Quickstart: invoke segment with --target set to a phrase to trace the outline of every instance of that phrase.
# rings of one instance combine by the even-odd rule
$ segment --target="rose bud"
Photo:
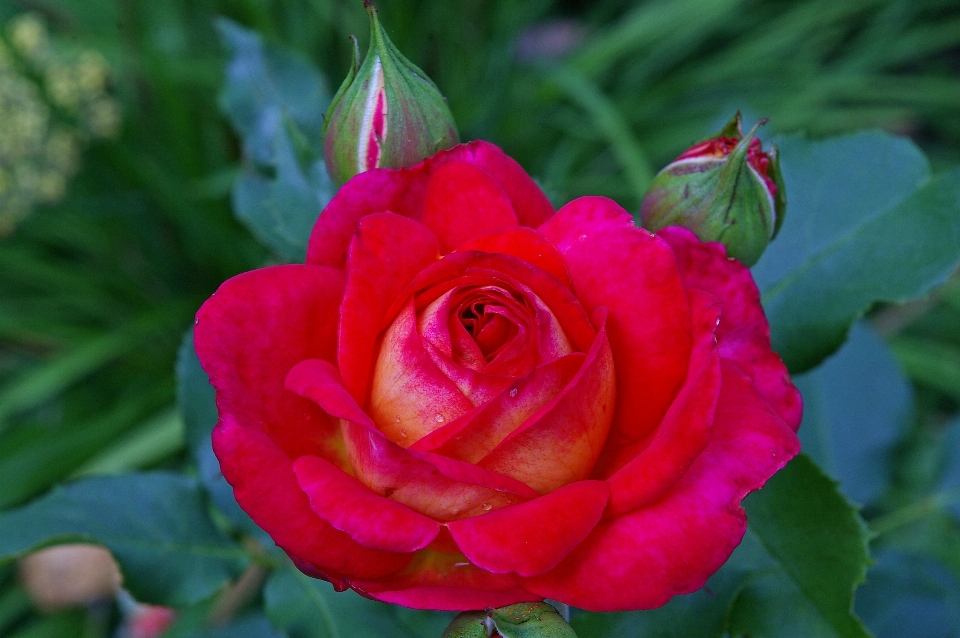
[[[459,138],[455,122],[444,97],[425,73],[404,57],[389,39],[380,24],[374,3],[364,0],[371,22],[371,38],[368,52],[361,66],[356,40],[353,67],[331,102],[324,121],[324,156],[329,175],[341,185],[354,175],[377,167],[396,168],[410,166],[458,143]]]
[[[444,632],[441,638],[491,638],[498,635],[507,638],[577,638],[572,628],[561,616],[554,607],[544,602],[530,602],[511,605],[497,609],[489,608],[484,611],[472,611],[459,614],[450,624]]]
[[[742,132],[739,111],[719,134],[693,146],[662,170],[654,179],[642,203],[641,218],[643,226],[652,232],[674,224],[690,229],[703,241],[719,241],[725,245],[728,254],[751,267],[759,258],[770,240],[774,238],[783,222],[786,206],[785,189],[780,170],[776,144],[767,152],[763,151],[761,141],[755,137],[756,129],[766,121],[762,120],[745,136]]]
[[[800,397],[771,343],[757,288],[748,270],[716,243],[702,243],[688,230],[674,226],[653,234],[635,226],[629,213],[606,197],[581,197],[556,210],[531,177],[496,146],[479,140],[451,148],[407,169],[371,169],[350,179],[329,202],[313,228],[304,264],[273,266],[238,275],[224,283],[197,313],[196,352],[217,394],[218,419],[212,446],[238,503],[306,573],[375,599],[411,607],[462,611],[549,599],[592,611],[647,609],[700,588],[731,554],[747,528],[741,501],[799,452]]]

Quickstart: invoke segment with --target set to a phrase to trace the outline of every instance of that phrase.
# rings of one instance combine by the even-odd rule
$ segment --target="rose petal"
[[[340,310],[338,363],[342,382],[358,401],[365,402],[374,363],[376,339],[384,327],[387,312],[403,290],[418,273],[439,258],[437,240],[428,229],[415,221],[390,213],[379,213],[366,216],[360,221],[349,248],[346,285]]]
[[[679,483],[662,500],[600,525],[552,571],[521,581],[529,590],[593,612],[657,608],[674,595],[688,593],[698,589],[720,567],[741,540],[747,524],[740,502],[747,493],[761,487],[767,479],[799,452],[799,442],[790,426],[766,406],[749,380],[733,364],[722,362],[722,390],[710,443]]]
[[[608,515],[619,515],[652,501],[679,480],[706,446],[710,438],[715,410],[721,387],[720,361],[713,334],[720,314],[717,300],[713,296],[692,289],[691,302],[695,340],[687,377],[677,396],[660,425],[648,439],[638,443],[643,447],[639,450],[630,445],[620,446],[610,441],[605,451],[613,457],[606,463],[598,463],[598,467],[619,468],[608,480],[612,489]]]
[[[440,370],[425,350],[418,334],[413,302],[409,301],[384,334],[372,381],[369,403],[369,412],[378,428],[392,440],[406,447],[446,423],[454,420],[474,407],[455,384]]]
[[[517,289],[525,288],[542,301],[559,323],[565,336],[577,351],[586,352],[593,342],[596,331],[583,307],[570,290],[549,273],[513,256],[471,251],[450,253],[420,273],[404,292],[406,296],[416,295],[418,309],[425,307],[455,286],[461,284],[460,278],[476,277],[477,282],[498,280],[509,282]],[[403,305],[397,302],[390,313],[398,313]]]
[[[455,161],[446,164],[436,170],[428,182],[423,204],[422,221],[437,236],[442,253],[448,253],[469,240],[500,228],[517,225],[517,219],[507,195],[492,178],[482,171],[462,161]]]
[[[471,463],[476,463],[490,452],[507,436],[522,425],[524,421],[556,396],[570,381],[582,366],[585,358],[582,353],[576,353],[541,366],[522,378],[513,381],[509,390],[505,390],[488,402],[457,420],[419,440],[410,449],[432,452]]]
[[[328,413],[340,418],[351,466],[360,482],[376,494],[393,499],[435,520],[453,520],[538,496],[529,487],[511,478],[493,473],[476,466],[433,454],[408,451],[384,437],[359,407],[337,378],[334,366],[322,361],[304,361],[292,370],[288,379],[289,388],[316,402]]]
[[[443,151],[415,166],[400,170],[374,169],[357,175],[343,186],[323,211],[312,231],[307,250],[307,263],[344,268],[348,246],[360,219],[365,215],[387,211],[416,220],[421,220],[427,185],[431,176],[441,167],[451,162],[465,162],[484,172],[504,191],[521,225],[537,227],[553,214],[553,208],[541,190],[516,162],[496,146],[484,141],[476,141]]]
[[[690,312],[685,291],[672,251],[669,246],[646,231],[635,227],[629,214],[611,200],[600,197],[583,197],[568,204],[540,228],[541,232],[556,244],[564,258],[574,283],[574,292],[587,311],[603,306],[609,309],[609,337],[617,368],[617,402],[613,430],[632,440],[639,440],[651,432],[661,420],[685,377],[691,349]]]
[[[728,258],[723,244],[699,242],[691,231],[678,227],[670,227],[658,231],[658,235],[668,242],[676,254],[681,273],[688,286],[704,290],[718,297],[723,302],[723,313],[716,333],[721,357],[734,362],[751,378],[759,393],[795,431],[799,426],[802,415],[802,400],[779,356],[771,350],[770,330],[763,311],[758,290],[748,269],[735,260]]]
[[[536,230],[522,226],[514,226],[500,229],[487,234],[473,238],[459,247],[458,251],[476,251],[510,255],[521,259],[553,275],[566,287],[573,288],[563,257],[549,240]]]
[[[300,486],[309,498],[311,507],[318,515],[365,547],[396,552],[410,552],[427,547],[439,533],[439,524],[401,504],[373,493],[354,478],[321,458],[313,456],[303,456],[295,462],[293,468]]]
[[[341,436],[336,422],[311,403],[284,390],[284,381],[289,370],[300,360],[312,358],[335,361],[338,308],[343,292],[343,273],[328,268],[298,265],[283,265],[247,272],[227,280],[198,311],[195,329],[195,347],[201,362],[217,392],[217,403],[221,415],[231,414],[243,424],[260,429],[291,458],[304,454],[318,455],[340,464],[344,462]],[[231,459],[221,459],[222,464],[228,465]]]
[[[519,602],[541,600],[542,596],[535,595],[521,588],[511,576],[490,573],[471,564],[461,554],[448,554],[421,550],[406,569],[387,579],[351,581],[351,586],[372,598],[413,608],[457,611],[502,606]]]
[[[397,571],[410,561],[410,555],[369,549],[357,543],[346,534],[335,529],[315,514],[306,496],[297,483],[291,461],[262,433],[252,428],[241,426],[229,415],[225,415],[213,431],[213,443],[225,478],[233,487],[237,501],[256,523],[266,531],[280,547],[308,561],[324,572],[347,574],[360,578],[378,578]]]
[[[604,445],[613,418],[616,390],[613,358],[603,324],[579,371],[563,391],[531,417],[478,463],[480,467],[518,479],[542,495],[565,484],[584,479],[591,473]]]
[[[533,576],[551,569],[574,548],[583,541],[599,521],[606,505],[609,492],[607,484],[601,481],[582,481],[566,485],[546,495],[528,502],[509,506],[480,516],[449,523],[448,528],[462,551],[475,565],[494,573],[514,572],[522,576]]]

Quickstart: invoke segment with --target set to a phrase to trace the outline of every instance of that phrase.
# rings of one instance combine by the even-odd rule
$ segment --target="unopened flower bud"
[[[404,57],[388,38],[379,22],[375,5],[367,0],[364,4],[371,19],[371,39],[367,55],[361,66],[359,52],[354,39],[355,57],[353,67],[335,96],[327,112],[324,125],[324,155],[329,175],[340,184],[357,174],[376,167],[396,168],[409,166],[457,144],[459,140],[456,124],[444,98],[434,83],[417,67]]]
[[[693,146],[666,167],[655,177],[642,203],[641,220],[644,227],[652,232],[667,226],[678,225],[690,229],[703,241],[719,241],[725,245],[728,254],[749,267],[756,263],[770,240],[774,238],[783,222],[786,206],[785,190],[780,170],[778,153],[775,144],[766,153],[755,133],[762,120],[745,136],[742,131],[739,111],[719,134]]]
[[[497,636],[504,638],[577,638],[572,628],[560,615],[554,607],[544,602],[528,602],[515,604],[495,609],[491,608],[484,611],[475,611],[463,612],[452,621],[441,638],[493,638]]]

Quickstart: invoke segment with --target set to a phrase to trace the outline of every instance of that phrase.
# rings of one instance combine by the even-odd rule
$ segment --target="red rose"
[[[199,311],[195,346],[217,392],[220,421],[214,433],[214,449],[241,505],[307,573],[378,599],[417,608],[472,609],[550,598],[593,611],[650,608],[701,586],[740,542],[747,522],[739,503],[797,453],[801,400],[769,341],[769,332],[750,273],[716,244],[702,244],[688,231],[668,227],[655,236],[634,226],[631,216],[609,199],[585,196],[556,211],[519,165],[489,143],[475,142],[444,151],[410,169],[366,171],[347,183],[322,213],[310,239],[306,265],[276,266],[242,274],[226,282]]]

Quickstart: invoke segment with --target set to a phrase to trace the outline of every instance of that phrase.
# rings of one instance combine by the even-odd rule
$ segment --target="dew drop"
[[[582,234],[578,237],[578,241],[584,241],[587,237],[587,235],[586,234]]]
[[[401,428],[400,433],[401,438],[407,438],[407,433],[406,429],[402,429]]]
[[[518,389],[516,388],[511,388],[508,394],[511,398],[515,398],[516,397],[518,393]]]
[[[489,511],[492,509],[492,505],[487,503],[484,503],[482,506],[485,511]]]
[[[435,419],[437,423],[442,423],[444,422],[444,418],[441,414],[437,413],[435,416]]]
[[[199,324],[199,317],[195,317],[194,320],[194,324],[195,326]]]
[[[397,414],[395,421],[395,423],[399,424],[401,421],[401,417],[398,415]]]

